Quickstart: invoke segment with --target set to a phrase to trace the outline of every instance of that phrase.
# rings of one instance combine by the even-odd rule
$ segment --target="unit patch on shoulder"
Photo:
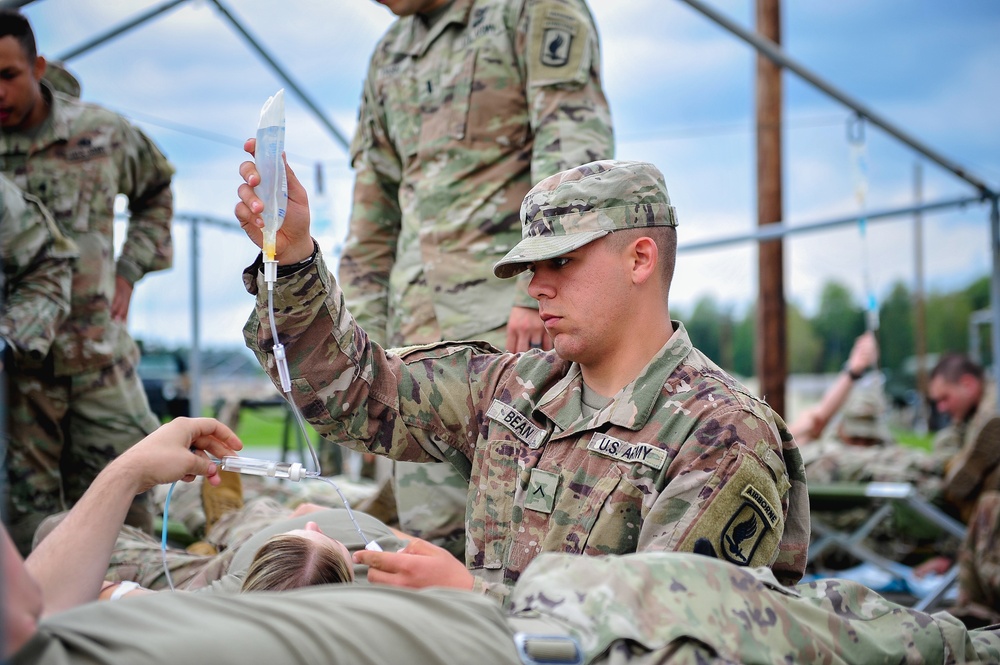
[[[739,565],[748,565],[765,534],[777,525],[781,517],[764,495],[748,483],[741,493],[744,501],[730,518],[721,536],[720,548],[724,558]]]
[[[666,461],[666,453],[661,449],[646,443],[632,443],[615,438],[602,433],[595,433],[588,445],[588,450],[598,454],[625,462],[638,463],[659,470],[663,468]]]
[[[573,35],[565,26],[546,27],[543,36],[541,55],[541,63],[546,66],[553,67],[561,67],[568,64]]]
[[[494,400],[491,404],[486,415],[493,420],[503,425],[508,429],[520,440],[533,449],[538,448],[545,441],[545,431],[538,427],[513,407],[498,400]]]
[[[552,7],[548,7],[540,12],[541,16],[533,17],[532,38],[533,48],[539,48],[538,61],[544,68],[566,71],[559,74],[575,72],[580,66],[585,42],[589,34],[581,19],[576,13]]]

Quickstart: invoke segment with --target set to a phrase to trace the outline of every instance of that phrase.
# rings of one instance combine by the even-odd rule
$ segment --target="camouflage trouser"
[[[10,383],[9,438],[6,461],[8,492],[6,520],[12,537],[22,553],[28,554],[35,529],[46,516],[68,509],[81,497],[98,473],[116,456],[156,429],[160,424],[151,411],[136,369],[137,349],[135,355],[123,358],[111,366],[70,376],[55,376],[50,363],[40,369],[12,372]],[[151,532],[153,517],[147,495],[139,495],[133,505],[125,522]]]
[[[394,467],[394,489],[399,527],[403,532],[420,537],[448,550],[460,560],[465,562],[465,525],[468,491],[468,482],[448,463],[423,463],[395,462]],[[502,349],[506,346],[506,325],[475,337]]]
[[[1000,622],[1000,492],[987,492],[980,497],[974,514],[968,526],[968,532],[959,552],[960,572],[957,606],[981,617],[986,624]]]
[[[246,503],[240,510],[226,514],[215,524],[205,540],[213,545],[219,553],[214,555],[191,554],[185,550],[168,547],[165,556],[175,589],[192,590],[202,588],[221,578],[226,574],[231,560],[240,546],[262,528],[289,516],[293,510],[268,497],[260,497]],[[160,540],[126,525],[121,531],[115,545],[106,577],[110,580],[132,580],[149,589],[169,589],[163,562],[164,558]]]

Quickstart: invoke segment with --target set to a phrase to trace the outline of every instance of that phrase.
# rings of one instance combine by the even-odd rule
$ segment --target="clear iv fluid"
[[[234,456],[226,456],[219,461],[222,470],[249,475],[287,479],[294,481],[298,481],[307,475],[302,463],[289,463]]]

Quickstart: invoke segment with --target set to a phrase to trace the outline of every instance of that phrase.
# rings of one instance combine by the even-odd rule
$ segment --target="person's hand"
[[[275,249],[275,257],[281,265],[297,263],[312,255],[314,247],[310,232],[310,216],[306,191],[289,166],[283,156],[287,180],[288,202],[283,223],[276,236]],[[239,171],[245,182],[238,189],[240,200],[235,209],[235,215],[249,238],[259,247],[263,247],[263,233],[264,223],[261,215],[264,209],[263,201],[257,196],[253,188],[260,184],[260,175],[253,160],[241,163]],[[256,139],[248,139],[244,145],[245,150],[252,155],[255,153]]]
[[[552,341],[544,326],[537,309],[515,306],[511,311],[507,326],[507,333],[506,350],[513,353],[523,352],[531,348],[540,348],[544,350],[549,350],[553,348]]]
[[[111,305],[111,314],[113,319],[124,323],[127,321],[130,305],[130,301],[133,291],[133,286],[121,276],[116,276],[115,283],[115,289]]]
[[[188,483],[201,474],[211,485],[217,485],[221,482],[218,465],[210,461],[208,453],[218,458],[235,454],[244,447],[231,429],[213,418],[177,418],[165,424],[123,453],[109,465],[109,470],[119,473],[135,485],[136,493],[141,493],[156,485],[182,480]]]
[[[410,541],[404,549],[396,553],[361,550],[354,553],[354,561],[368,566],[368,581],[374,584],[380,584],[417,589],[434,586],[439,586],[470,590],[472,589],[474,578],[464,565],[446,550],[421,539],[410,536]]]
[[[859,376],[865,373],[868,369],[873,367],[877,364],[878,358],[878,345],[873,331],[867,331],[857,338],[850,353],[847,363],[848,370],[855,376]]]
[[[914,575],[918,578],[923,578],[931,574],[943,575],[950,569],[954,562],[950,558],[943,556],[934,556],[918,565],[913,568]]]

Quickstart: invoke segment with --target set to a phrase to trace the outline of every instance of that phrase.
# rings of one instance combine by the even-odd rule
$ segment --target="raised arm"
[[[803,412],[788,427],[798,444],[804,444],[819,438],[828,423],[844,404],[852,389],[855,381],[863,375],[867,370],[876,365],[878,358],[878,346],[873,332],[869,331],[856,338],[844,370],[837,377],[835,381],[823,396],[819,404]]]
[[[24,564],[41,587],[44,604],[43,616],[65,610],[97,598],[113,547],[133,498],[156,485],[181,480],[188,482],[203,474],[211,484],[219,484],[217,465],[209,461],[208,453],[220,458],[242,449],[242,443],[228,427],[211,418],[178,418],[164,425],[118,457],[101,472],[81,499],[58,526],[38,545]]]

